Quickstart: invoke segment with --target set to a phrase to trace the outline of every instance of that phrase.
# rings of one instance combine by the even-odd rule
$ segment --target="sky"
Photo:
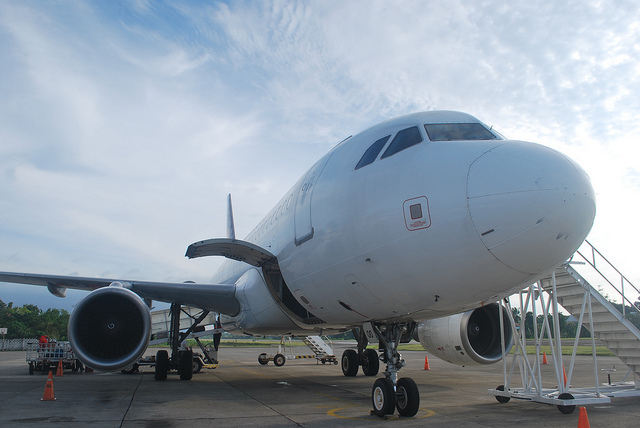
[[[559,150],[579,162],[590,175],[597,194],[598,212],[589,240],[634,283],[639,285],[640,137],[640,6],[636,0],[587,1],[347,1],[54,1],[0,1],[0,270],[7,271],[162,281],[208,281],[220,261],[213,257],[189,261],[183,255],[189,243],[226,235],[226,195],[232,193],[237,236],[244,237],[313,163],[341,140],[383,120],[418,111],[444,109],[467,111],[511,139],[533,141]],[[18,306],[28,303],[69,310],[84,293],[71,290],[66,300],[49,295],[42,287],[0,284],[0,299]]]

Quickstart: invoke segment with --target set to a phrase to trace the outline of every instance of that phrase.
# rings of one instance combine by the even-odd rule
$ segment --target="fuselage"
[[[314,329],[339,329],[371,320],[380,321],[422,320],[457,313],[496,301],[533,282],[574,253],[589,232],[595,216],[595,195],[587,175],[577,164],[559,152],[537,144],[506,139],[471,116],[460,112],[437,111],[412,114],[384,122],[341,142],[311,168],[245,239],[276,255],[282,280],[277,285],[273,274],[240,262],[227,262],[213,280],[217,283],[236,283],[236,295],[243,309],[236,317],[224,317],[225,325],[255,334],[284,333]]]

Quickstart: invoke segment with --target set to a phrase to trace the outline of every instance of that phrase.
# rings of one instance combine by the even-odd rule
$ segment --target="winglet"
[[[235,239],[235,230],[233,214],[232,203],[231,198],[231,194],[228,195],[228,199],[227,224],[227,238],[236,240]]]

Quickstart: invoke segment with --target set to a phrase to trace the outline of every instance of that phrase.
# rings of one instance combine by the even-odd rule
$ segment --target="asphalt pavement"
[[[312,359],[288,360],[284,366],[260,365],[256,358],[261,352],[272,353],[272,348],[221,348],[219,353],[220,365],[215,369],[204,369],[189,381],[181,381],[177,374],[171,373],[165,382],[154,381],[153,368],[143,368],[138,374],[104,373],[73,373],[69,371],[53,379],[55,401],[42,401],[47,378],[42,372],[29,375],[24,352],[0,352],[0,427],[58,426],[125,427],[173,427],[217,424],[225,427],[292,427],[373,426],[493,427],[578,427],[579,411],[563,415],[555,406],[514,399],[501,405],[486,390],[503,383],[503,364],[479,367],[457,367],[429,355],[429,371],[424,370],[425,351],[402,352],[408,366],[400,371],[400,377],[411,377],[416,381],[421,395],[420,411],[414,418],[394,417],[384,420],[370,414],[372,386],[375,378],[362,375],[348,378],[343,376],[339,365],[317,363]],[[586,405],[590,426],[637,427],[640,420],[640,397],[613,398],[610,404]],[[594,372],[591,357],[578,357],[571,382],[572,387],[594,386]],[[598,359],[599,368],[616,368],[611,382],[621,381],[627,371],[616,357],[602,357]],[[542,383],[546,387],[553,387],[552,366],[543,366],[543,373],[549,380]],[[607,383],[607,373],[599,369],[600,383]],[[293,348],[294,354],[305,354],[307,347]],[[338,347],[335,354],[341,355],[342,350]]]

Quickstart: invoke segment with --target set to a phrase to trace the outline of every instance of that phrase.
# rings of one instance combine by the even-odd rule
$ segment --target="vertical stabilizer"
[[[228,195],[227,218],[227,238],[234,239],[235,239],[235,230],[233,214],[232,203],[231,198],[231,194]]]

